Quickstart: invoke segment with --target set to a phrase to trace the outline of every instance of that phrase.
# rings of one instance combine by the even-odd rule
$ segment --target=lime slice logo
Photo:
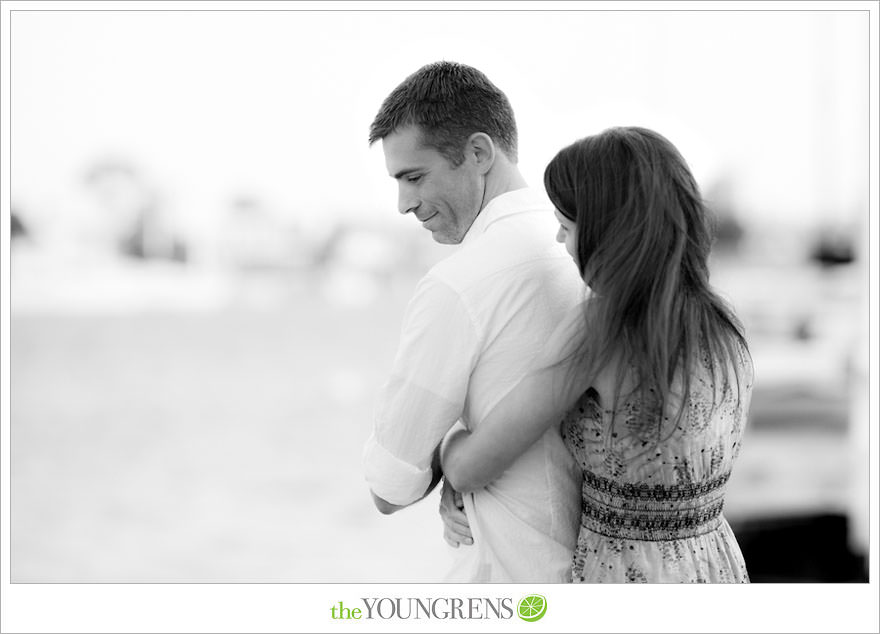
[[[518,616],[523,620],[527,622],[532,622],[540,620],[545,614],[547,609],[547,602],[544,596],[538,595],[529,595],[522,598],[518,605]]]

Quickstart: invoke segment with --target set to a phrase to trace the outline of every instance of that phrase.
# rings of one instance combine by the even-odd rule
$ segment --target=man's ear
[[[473,161],[480,173],[484,175],[490,170],[494,163],[496,156],[496,149],[492,140],[486,133],[478,132],[473,134],[468,138],[466,146],[466,159]]]

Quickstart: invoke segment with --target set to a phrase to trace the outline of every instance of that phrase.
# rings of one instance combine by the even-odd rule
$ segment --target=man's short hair
[[[486,133],[513,163],[517,162],[517,131],[513,111],[507,98],[483,73],[474,68],[453,62],[441,61],[424,66],[405,79],[384,101],[370,128],[369,145],[402,128],[414,125],[421,129],[423,145],[437,150],[455,167],[464,161],[465,142],[473,134],[479,132]]]

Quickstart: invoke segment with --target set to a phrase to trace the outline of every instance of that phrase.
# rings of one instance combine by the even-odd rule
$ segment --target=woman
[[[567,344],[565,359],[538,360],[536,373],[524,379],[473,433],[461,431],[447,438],[442,457],[445,475],[454,488],[464,493],[489,484],[551,425],[559,424],[563,439],[584,472],[581,528],[572,561],[573,582],[748,582],[746,567],[733,534],[721,511],[725,486],[738,452],[750,401],[753,370],[742,328],[734,314],[710,288],[708,266],[711,238],[706,211],[688,166],[673,145],[658,133],[641,128],[615,128],[583,139],[561,150],[546,168],[544,182],[560,224],[557,240],[564,243],[593,294],[576,315],[565,317],[555,335]],[[552,380],[561,373],[542,371],[564,362],[568,381]]]

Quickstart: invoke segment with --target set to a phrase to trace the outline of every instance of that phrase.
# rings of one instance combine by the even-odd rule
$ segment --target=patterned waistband
[[[713,479],[697,484],[659,485],[650,486],[646,484],[622,484],[595,474],[589,471],[584,471],[584,486],[596,491],[631,500],[660,501],[692,500],[706,495],[725,486],[730,476],[730,472],[725,473]]]
[[[606,536],[649,541],[664,541],[693,537],[710,532],[718,527],[722,520],[723,492],[729,473],[700,484],[662,485],[655,486],[623,484],[586,472],[583,487],[583,498],[582,525],[589,530]]]
[[[585,500],[582,515],[582,526],[594,532],[610,537],[647,541],[662,541],[682,539],[697,536],[713,531],[720,525],[723,501],[719,501],[698,509],[683,511],[644,513],[636,513],[603,507],[590,500]]]

